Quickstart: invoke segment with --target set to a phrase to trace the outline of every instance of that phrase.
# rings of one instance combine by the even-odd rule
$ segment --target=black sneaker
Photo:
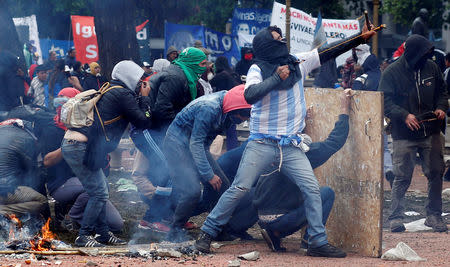
[[[403,223],[403,220],[401,219],[394,219],[390,221],[390,228],[391,232],[404,232],[406,229]]]
[[[444,222],[441,216],[439,215],[429,215],[431,216],[427,216],[425,221],[424,224],[429,227],[432,227],[434,232],[444,232],[448,231],[447,225]]]
[[[103,235],[96,235],[95,238],[97,241],[103,244],[110,245],[123,245],[127,244],[127,242],[115,236],[112,232],[108,232],[107,235],[101,236]]]
[[[322,246],[317,248],[308,248],[307,252],[307,256],[318,257],[323,257],[338,258],[342,258],[346,257],[346,253],[340,249],[333,246],[329,244],[326,244]]]
[[[391,190],[392,188],[395,176],[393,172],[394,171],[388,170],[385,174],[386,179],[389,183],[390,185]]]
[[[208,233],[202,231],[199,237],[196,241],[194,245],[195,245],[196,249],[204,253],[210,253],[210,246],[212,238]]]
[[[275,236],[271,230],[267,229],[261,229],[261,233],[266,243],[271,250],[275,252],[285,252],[286,250],[286,248],[285,247],[281,247],[281,242],[280,238]]]
[[[90,236],[85,236],[81,235],[77,237],[75,241],[75,246],[80,247],[104,247],[106,246],[98,242],[97,241],[94,237]]]

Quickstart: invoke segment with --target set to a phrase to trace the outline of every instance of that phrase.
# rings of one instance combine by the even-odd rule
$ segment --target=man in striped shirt
[[[311,51],[295,55],[290,55],[282,36],[281,30],[274,25],[260,31],[253,40],[253,45],[255,60],[248,72],[244,95],[248,103],[252,105],[250,123],[250,133],[249,142],[244,152],[234,181],[230,188],[223,194],[201,228],[202,233],[195,244],[196,248],[203,252],[209,252],[211,240],[217,236],[221,229],[229,220],[240,199],[247,194],[260,175],[266,176],[276,172],[280,172],[287,176],[298,186],[304,197],[309,237],[307,254],[311,256],[334,257],[346,257],[345,252],[329,244],[322,221],[322,209],[319,186],[309,162],[305,154],[308,148],[303,141],[301,134],[305,126],[306,106],[303,85],[303,79],[312,70],[318,67],[323,63],[364,42],[376,32],[366,30],[357,37],[351,37],[339,44],[333,43],[331,48],[322,47]]]

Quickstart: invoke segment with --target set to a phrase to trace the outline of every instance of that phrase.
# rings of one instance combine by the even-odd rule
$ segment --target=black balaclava
[[[434,48],[431,42],[422,36],[417,34],[413,34],[406,40],[405,45],[405,50],[404,55],[406,60],[408,64],[412,69],[416,71],[420,69],[424,66],[426,62],[431,56],[431,54]]]
[[[231,69],[229,65],[228,60],[227,58],[223,56],[220,56],[216,59],[215,64],[215,68],[216,74],[217,74],[225,70],[227,71],[231,71]]]
[[[253,40],[254,59],[254,63],[258,65],[261,70],[262,78],[266,79],[274,73],[279,66],[288,65],[290,70],[290,74],[288,78],[282,82],[279,89],[288,89],[301,79],[301,74],[298,61],[294,56],[290,55],[285,42],[273,39],[273,37],[269,28],[265,28],[256,34]]]
[[[429,15],[428,10],[425,8],[421,8],[423,9],[420,9],[419,13],[419,17],[423,19],[426,23],[428,21]]]

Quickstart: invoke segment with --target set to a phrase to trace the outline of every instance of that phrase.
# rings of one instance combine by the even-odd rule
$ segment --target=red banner
[[[90,16],[71,16],[74,45],[76,50],[76,60],[85,63],[90,63],[98,60],[98,47],[96,34],[95,32],[94,17]]]

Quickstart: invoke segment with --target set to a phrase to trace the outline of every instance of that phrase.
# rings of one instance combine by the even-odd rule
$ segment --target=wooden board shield
[[[348,138],[343,148],[334,155],[323,165],[314,171],[321,185],[327,185],[335,190],[336,197],[333,209],[326,226],[330,243],[350,252],[355,252],[362,255],[380,258],[382,250],[382,218],[383,196],[383,138],[382,134],[383,120],[383,96],[382,92],[355,91],[350,112],[350,128]],[[326,139],[341,112],[340,97],[342,90],[306,88],[305,93],[307,107],[313,107],[312,117],[308,118],[306,132],[312,137],[313,141],[320,141]]]

